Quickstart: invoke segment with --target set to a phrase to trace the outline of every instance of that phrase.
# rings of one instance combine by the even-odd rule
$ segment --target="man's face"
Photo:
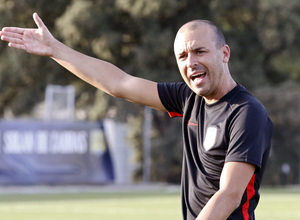
[[[213,30],[207,25],[204,24],[196,29],[192,30],[187,29],[177,34],[174,45],[174,50],[178,66],[182,77],[186,83],[197,95],[202,96],[208,100],[216,98],[222,89],[222,82],[224,82],[225,76],[224,72],[225,68],[224,55],[224,50],[227,45],[219,49],[216,48],[215,37]]]

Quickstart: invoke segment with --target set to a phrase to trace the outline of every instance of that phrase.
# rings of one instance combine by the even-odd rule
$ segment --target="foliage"
[[[35,104],[43,99],[45,86],[49,82],[58,84],[59,83],[67,82],[65,78],[58,77],[62,72],[58,66],[52,61],[42,57],[38,58],[19,51],[9,49],[5,44],[1,43],[0,64],[0,116],[8,116],[13,117],[28,113],[33,108]],[[32,1],[22,0],[16,1],[0,0],[0,12],[2,16],[0,23],[1,26],[11,26],[34,27],[34,24],[32,18],[32,14],[35,10],[43,17],[49,18],[46,22],[50,29],[53,30],[54,21],[68,3],[68,1],[63,1],[56,0],[52,1],[53,7],[49,6],[48,1],[44,0],[38,1],[30,0]],[[55,73],[57,74],[41,74],[41,72],[46,72]]]
[[[265,182],[269,184],[276,184],[297,183],[299,180],[299,148],[300,142],[299,133],[300,117],[299,119],[300,103],[295,100],[300,100],[300,92],[299,83],[288,81],[277,87],[269,87],[260,88],[255,91],[255,95],[260,98],[263,103],[267,108],[269,114],[272,119],[275,126],[273,133],[273,146],[271,155],[269,161],[269,165],[267,168]],[[285,174],[282,169],[283,164],[289,164],[291,170],[289,173]],[[284,180],[283,181],[283,177],[288,179]]]
[[[198,18],[211,20],[224,30],[224,34],[231,49],[230,69],[235,79],[257,95],[267,108],[275,125],[274,138],[274,150],[267,176],[270,183],[279,183],[274,176],[283,162],[290,161],[294,176],[300,175],[297,166],[299,159],[299,136],[297,129],[300,123],[298,119],[299,106],[295,103],[299,98],[300,69],[299,58],[300,6],[297,0],[231,0],[227,1],[217,0],[206,1],[182,0],[73,0],[54,0],[50,2],[45,0],[0,0],[1,26],[14,26],[35,27],[31,16],[34,11],[38,12],[52,33],[59,39],[71,47],[91,56],[100,58],[113,63],[132,75],[161,82],[165,81],[172,82],[181,80],[173,53],[173,40],[179,27],[187,21]],[[51,60],[43,57],[35,57],[20,51],[9,49],[5,44],[0,43],[0,116],[4,118],[25,117],[32,117],[32,110],[39,103],[43,101],[46,84],[73,84],[76,88],[76,108],[84,112],[87,120],[97,120],[108,117],[127,122],[131,127],[131,140],[137,151],[137,160],[141,163],[143,107],[126,102],[106,95],[70,74]],[[181,150],[180,120],[170,120],[166,114],[154,113],[152,180],[178,182],[180,177]],[[296,184],[297,177],[289,181]],[[283,154],[287,157],[278,156]],[[292,85],[287,83],[293,81]]]

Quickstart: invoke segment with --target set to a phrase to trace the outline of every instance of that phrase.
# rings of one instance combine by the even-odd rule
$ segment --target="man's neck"
[[[206,103],[208,104],[212,104],[218,101],[224,96],[228,93],[234,88],[238,85],[237,84],[231,77],[221,85],[219,92],[212,97],[202,97],[204,98]]]

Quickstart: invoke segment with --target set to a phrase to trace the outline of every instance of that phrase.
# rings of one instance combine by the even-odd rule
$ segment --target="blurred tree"
[[[300,31],[300,5],[298,0],[280,1],[279,0],[273,1],[264,0],[261,5],[257,28],[258,26],[257,34],[258,34],[263,51],[263,61],[262,65],[264,73],[270,82],[277,84],[287,80],[293,80],[300,81],[300,67],[299,63],[300,53],[299,49],[300,45],[300,41],[299,37]]]
[[[273,152],[270,159],[270,164],[266,172],[266,183],[280,184],[280,174],[282,174],[282,165],[288,163],[291,168],[290,177],[287,184],[299,184],[300,178],[300,153],[299,149],[300,141],[300,136],[299,132],[300,120],[299,114],[300,108],[299,104],[300,96],[300,62],[300,51],[299,53],[300,41],[297,36],[300,34],[300,8],[299,1],[295,0],[284,1],[278,0],[273,1],[265,0],[260,2],[260,11],[258,17],[257,32],[262,49],[262,63],[261,67],[267,79],[266,84],[271,85],[264,88],[260,88],[256,89],[257,96],[264,102],[271,116],[275,126],[273,140]]]
[[[5,45],[1,43],[0,64],[0,117],[4,117],[4,115],[11,117],[18,115],[28,114],[35,105],[35,104],[43,99],[45,87],[48,82],[59,83],[65,82],[67,78],[56,77],[62,72],[60,69],[53,61],[45,58],[32,56],[21,51],[12,50]],[[0,0],[0,12],[2,16],[0,23],[1,26],[12,26],[35,27],[35,25],[32,19],[32,13],[36,10],[42,17],[49,18],[45,20],[50,30],[53,30],[54,19],[59,16],[70,1],[64,1],[54,0],[49,3],[49,1],[43,0],[36,1],[20,0]],[[40,72],[48,72],[52,74],[43,74]]]
[[[215,0],[211,2],[211,10],[213,14],[213,18],[223,31],[227,42],[231,49],[230,67],[233,77],[240,83],[249,89],[261,86],[266,82],[261,64],[262,63],[261,48],[256,29],[258,13],[259,13],[259,0],[235,0],[227,1]]]
[[[263,88],[258,89],[255,91],[255,95],[260,98],[266,107],[268,112],[274,123],[273,145],[272,152],[270,156],[270,163],[267,167],[265,179],[265,182],[269,184],[279,184],[282,165],[288,163],[291,167],[291,178],[289,178],[289,184],[295,184],[299,183],[299,161],[300,151],[299,147],[300,143],[299,127],[300,123],[300,119],[299,115],[300,109],[300,88],[298,82],[287,81],[275,87],[268,86]]]

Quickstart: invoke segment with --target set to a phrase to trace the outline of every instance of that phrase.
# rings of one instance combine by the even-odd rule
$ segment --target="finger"
[[[1,34],[5,32],[9,32],[23,34],[24,30],[24,28],[12,27],[4,27],[2,30]]]
[[[14,48],[22,50],[25,50],[26,52],[26,48],[25,45],[21,44],[9,43],[8,46]]]
[[[15,41],[18,39],[19,39],[19,40],[23,38],[23,34],[12,32],[1,31],[0,36],[1,36],[1,40],[10,42]]]
[[[1,40],[6,41],[12,43],[19,44],[23,44],[23,42],[22,38],[18,38],[6,36],[1,36]]]
[[[0,36],[5,37],[20,38],[24,37],[23,36],[23,34],[12,32],[3,32],[3,30],[0,34]]]
[[[38,15],[36,12],[33,14],[33,18],[38,28],[41,29],[45,27],[45,26],[42,20]]]

